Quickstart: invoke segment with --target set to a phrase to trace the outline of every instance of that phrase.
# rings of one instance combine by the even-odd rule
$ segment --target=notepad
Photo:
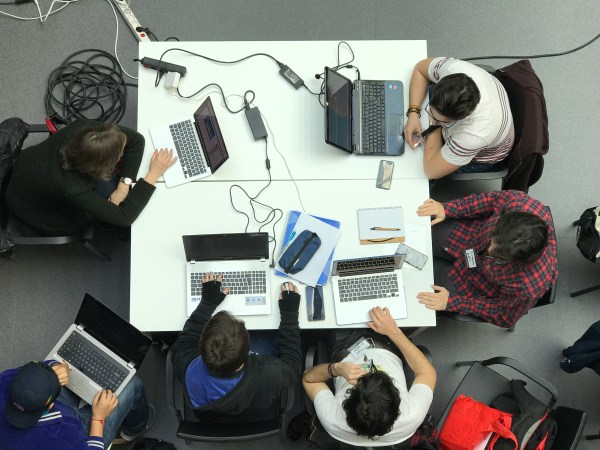
[[[403,215],[403,209],[399,206],[389,206],[391,207],[369,208],[360,209],[357,211],[358,219],[360,245],[370,244],[404,242],[406,234]]]

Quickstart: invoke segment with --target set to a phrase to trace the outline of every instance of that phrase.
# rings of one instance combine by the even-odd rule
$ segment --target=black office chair
[[[457,312],[443,311],[437,311],[436,315],[439,317],[448,318],[454,320],[465,322],[472,322],[487,323],[486,321],[476,316],[471,315],[467,314],[461,314]],[[532,308],[536,308],[554,303],[556,295],[557,287],[557,280],[552,285],[550,289],[540,298]],[[514,332],[516,325],[517,324],[513,324],[508,330],[510,332]]]
[[[0,225],[4,231],[10,238],[15,246],[28,245],[60,245],[74,243],[79,243],[94,254],[103,260],[107,261],[111,261],[110,257],[100,251],[90,242],[93,236],[94,228],[93,224],[89,226],[81,233],[73,235],[57,236],[41,236],[36,230],[13,215],[9,210],[5,201],[6,190],[10,177],[12,167],[10,165],[0,187]],[[28,130],[22,140],[26,139],[27,135],[32,132],[37,133],[42,132],[49,133],[48,128],[44,125],[28,125]],[[21,151],[21,146],[23,141],[14,152],[13,164]],[[16,257],[14,247],[9,256],[13,261]]]
[[[202,422],[194,413],[192,409],[184,387],[174,374],[171,359],[171,349],[169,349],[166,360],[166,398],[169,409],[178,419],[177,437],[185,440],[188,445],[193,441],[210,442],[215,443],[240,442],[265,438],[279,434],[282,442],[287,439],[287,426],[289,419],[287,415],[290,411],[294,402],[294,387],[292,386],[282,392],[281,397],[281,412],[279,417],[275,419],[251,423],[221,424]]]
[[[530,393],[552,409],[558,400],[558,390],[547,380],[529,368],[514,359],[503,357],[496,357],[483,361],[467,361],[457,362],[455,366],[470,366],[469,370],[460,383],[446,407],[438,424],[437,430],[441,430],[453,404],[457,397],[462,394],[488,405],[498,396],[511,391],[510,380],[489,367],[494,365],[503,366],[503,372],[508,368],[526,377],[529,386],[537,386],[536,393],[529,389]],[[559,406],[554,411],[554,418],[557,423],[557,434],[550,450],[575,450],[584,428],[587,417],[587,412],[563,406]]]

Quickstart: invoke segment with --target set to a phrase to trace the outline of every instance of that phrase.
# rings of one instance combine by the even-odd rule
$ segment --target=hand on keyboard
[[[66,385],[68,382],[69,373],[70,369],[67,363],[65,362],[61,363],[55,364],[51,366],[52,369],[55,373],[56,374],[61,385],[62,386]]]
[[[159,177],[163,175],[166,170],[174,164],[177,160],[177,156],[174,156],[173,149],[162,148],[161,150],[155,149],[152,157],[147,175],[144,177],[145,181],[153,185],[155,184]]]
[[[101,390],[95,395],[92,405],[92,420],[96,419],[101,420],[105,420],[118,405],[118,400],[116,395],[112,391],[108,390]]]
[[[220,274],[215,277],[215,274],[213,272],[209,272],[202,277],[202,297],[201,301],[204,302],[208,301],[218,306],[229,292],[231,290],[227,287],[225,287],[221,290],[222,275]]]

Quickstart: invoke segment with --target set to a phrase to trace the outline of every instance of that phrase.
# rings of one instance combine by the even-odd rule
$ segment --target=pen
[[[400,228],[379,227],[371,227],[370,230],[383,231],[399,231],[402,229]]]

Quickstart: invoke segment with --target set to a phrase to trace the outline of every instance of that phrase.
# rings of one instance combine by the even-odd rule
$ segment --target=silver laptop
[[[155,148],[167,148],[175,150],[178,158],[177,162],[164,173],[164,179],[168,188],[209,176],[217,170],[229,157],[210,97],[206,98],[192,117],[183,118],[169,123],[151,127],[149,131]]]
[[[398,80],[358,80],[353,82],[332,69],[325,67],[325,141],[329,144],[351,153],[366,155],[384,155],[393,156],[403,154],[404,150],[403,130],[404,126],[404,108],[403,83]]]
[[[182,236],[187,262],[187,312],[189,317],[193,312],[199,303],[202,296],[202,278],[205,273],[212,272],[223,275],[222,288],[227,287],[231,290],[219,308],[233,312],[236,316],[251,315],[263,315],[271,313],[271,286],[269,262],[269,240],[268,233],[254,233],[212,234]]]
[[[394,319],[407,318],[407,311],[403,280],[401,269],[405,259],[406,255],[402,254],[395,255],[350,259],[334,261],[332,271],[332,281],[336,319],[338,325],[363,323],[371,319],[368,313],[371,308],[378,306],[389,308]]]
[[[119,395],[141,364],[151,344],[152,340],[114,312],[90,295],[86,294],[81,305],[75,321],[45,358],[60,361],[66,361],[71,369],[68,383],[65,387],[72,391],[90,405],[99,390],[108,389]]]

